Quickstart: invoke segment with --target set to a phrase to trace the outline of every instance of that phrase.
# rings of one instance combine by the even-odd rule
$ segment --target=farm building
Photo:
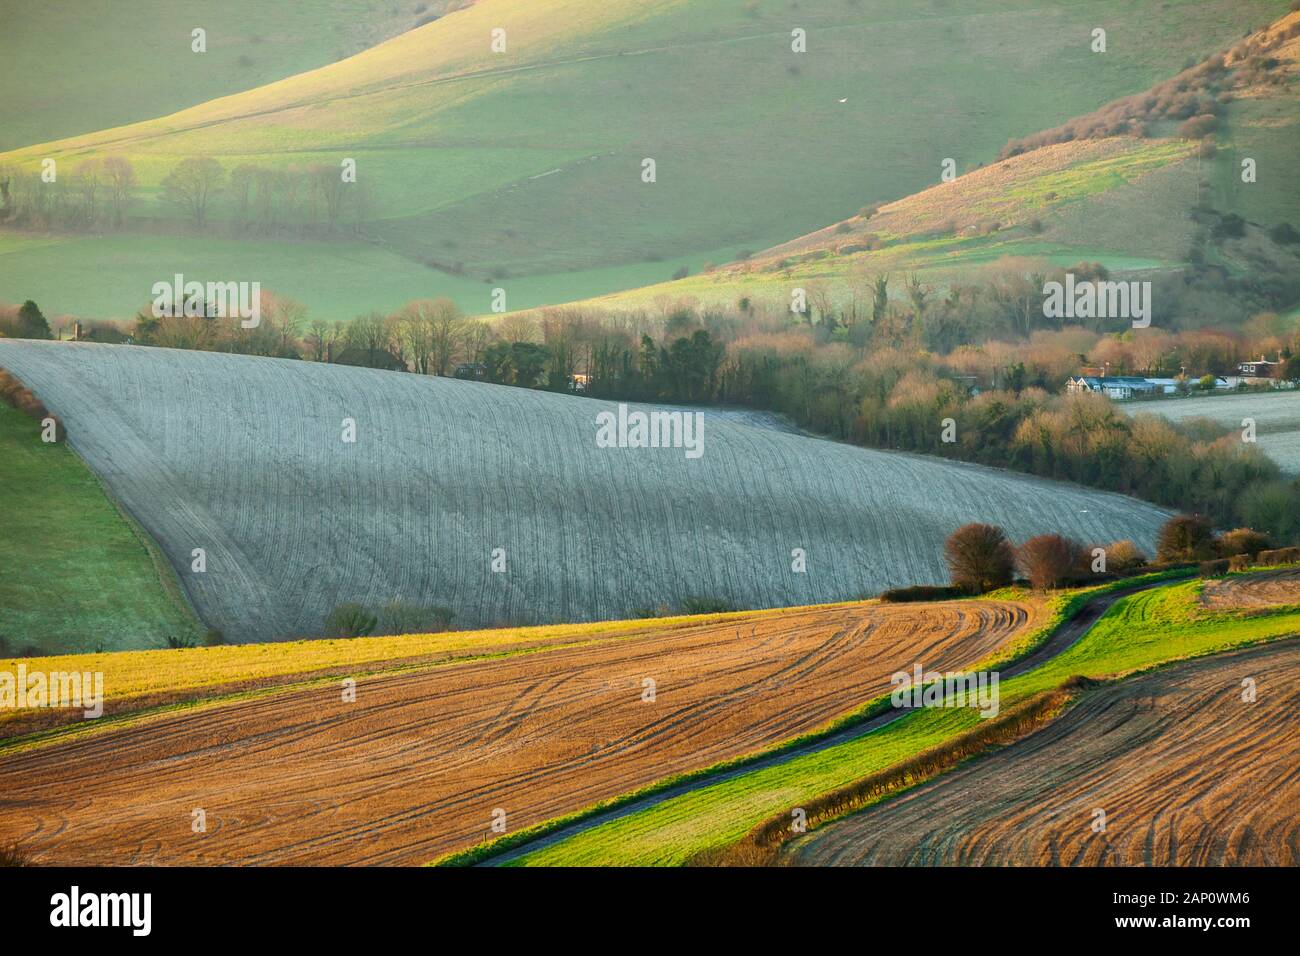
[[[1257,360],[1243,362],[1237,367],[1241,376],[1249,378],[1272,378],[1280,365],[1278,361],[1267,360],[1262,356]]]
[[[1067,384],[1067,391],[1071,393],[1080,393],[1088,391],[1103,393],[1113,399],[1128,399],[1139,396],[1151,395],[1164,390],[1152,380],[1137,377],[1121,376],[1079,376],[1070,379]]]

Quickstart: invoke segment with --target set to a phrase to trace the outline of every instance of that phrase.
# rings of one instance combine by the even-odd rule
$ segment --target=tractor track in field
[[[345,702],[334,682],[152,718],[0,757],[0,843],[17,842],[37,864],[419,864],[489,838],[493,810],[505,809],[510,829],[525,828],[711,764],[751,754],[818,728],[889,689],[889,674],[919,659],[944,668],[969,667],[1015,639],[1042,617],[1038,601],[960,601],[923,605],[842,605],[676,628],[585,646],[358,679],[355,702]],[[207,832],[191,832],[192,813],[205,812]],[[655,679],[655,701],[643,700],[646,677]]]
[[[781,861],[790,865],[1131,866],[1300,866],[1300,824],[1294,813],[1300,792],[1300,639],[1293,639],[1187,661],[1089,691],[1057,719],[1018,742],[863,811],[822,826],[783,849]],[[1257,681],[1256,701],[1242,701],[1242,681]]]
[[[878,730],[904,717],[913,708],[904,706],[883,713],[819,739],[713,774],[693,779],[642,798],[583,818],[563,827],[511,847],[482,861],[479,865],[494,866],[505,864],[611,821],[652,807],[666,801],[766,767],[774,766],[848,742]],[[1109,592],[1092,599],[1054,630],[1047,640],[1029,653],[999,671],[1000,679],[1011,678],[1039,666],[1067,649],[1081,639],[1111,606],[1126,596],[1174,582],[1161,580]]]

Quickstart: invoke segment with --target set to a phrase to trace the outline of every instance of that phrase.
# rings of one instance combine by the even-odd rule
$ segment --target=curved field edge
[[[31,672],[87,671],[104,675],[105,716],[90,722],[78,721],[78,712],[31,708],[0,715],[0,754],[121,726],[123,718],[142,718],[176,709],[231,701],[346,676],[369,677],[428,666],[438,666],[603,643],[667,631],[684,631],[719,623],[743,622],[785,613],[868,605],[874,602],[838,602],[832,604],[660,618],[619,620],[574,624],[339,639],[330,638],[271,643],[54,656],[0,660],[0,671],[14,671],[21,662]]]
[[[741,770],[750,765],[817,742],[869,720],[887,711],[890,706],[889,694],[868,701],[819,728],[776,745],[689,772],[668,777],[656,783],[592,805],[579,811],[523,829],[469,849],[445,855],[430,862],[434,866],[470,866],[488,861],[519,846],[544,837],[598,815],[716,775]],[[1111,591],[1146,583],[1177,579],[1190,573],[1181,569],[1172,569],[1059,594],[1048,599],[1043,620],[984,660],[972,665],[971,670],[1005,666],[1033,652],[1093,598]],[[973,600],[998,600],[1011,598],[1023,593],[1013,589],[1004,589]]]
[[[169,636],[194,641],[203,630],[171,567],[150,538],[72,445],[64,441],[47,444],[40,439],[40,424],[7,405],[0,405],[0,592],[0,638],[8,640],[8,653],[0,643],[0,655],[22,652],[25,646],[40,653],[69,653],[98,643],[110,646],[119,643],[162,646]]]
[[[1242,830],[1242,820],[1225,821],[1220,812],[1206,811],[1207,787],[1237,788],[1242,781],[1216,772],[1207,776],[1188,767],[1221,766],[1225,748],[1253,766],[1271,760],[1274,773],[1251,773],[1252,779],[1274,781],[1263,785],[1278,808],[1287,806],[1287,780],[1277,778],[1277,764],[1287,764],[1286,750],[1275,750],[1262,740],[1233,736],[1232,725],[1220,726],[1209,702],[1201,699],[1189,713],[1182,710],[1192,701],[1161,699],[1171,688],[1194,689],[1197,675],[1216,675],[1213,686],[1228,699],[1235,698],[1242,669],[1267,674],[1273,684],[1292,685],[1299,662],[1300,636],[1261,642],[1195,658],[1161,664],[1139,673],[1105,681],[1076,680],[1061,691],[1067,698],[1058,712],[1004,741],[993,741],[943,770],[907,781],[894,771],[840,794],[845,803],[840,808],[827,801],[827,813],[804,835],[767,833],[776,838],[765,842],[758,828],[737,845],[694,861],[706,865],[818,865],[835,849],[846,851],[844,858],[834,853],[834,865],[899,865],[892,861],[852,853],[867,840],[876,847],[919,849],[919,845],[891,831],[889,822],[905,817],[928,828],[935,819],[946,836],[942,843],[928,842],[923,861],[905,853],[909,865],[1255,865],[1230,856],[1209,863],[1194,849],[1193,861],[1183,862],[1184,836],[1176,820],[1192,818],[1217,835],[1219,846],[1246,848],[1224,834]],[[1147,830],[1144,839],[1121,835],[1115,857],[1084,855],[1084,847],[1051,844],[1050,862],[1024,855],[1024,817],[1014,815],[1032,804],[1039,826],[1059,820],[1062,807],[1078,799],[1082,789],[1098,793],[1093,805],[1107,805],[1107,785],[1126,777],[1125,769],[1165,770],[1162,754],[1147,748],[1167,741],[1163,756],[1173,763],[1187,789],[1165,783],[1140,789],[1157,803],[1150,818],[1126,806],[1130,824]],[[1022,845],[1016,850],[983,832],[980,842],[984,855],[972,860],[971,830],[926,807],[927,799],[944,793],[975,809],[984,825],[997,821],[1002,832],[1015,832]],[[1289,702],[1277,705],[1271,715],[1246,721],[1253,729],[1286,739],[1288,715],[1294,718],[1294,691]],[[985,787],[1028,785],[1022,804],[1001,803]],[[1024,760],[1040,760],[1057,771],[1026,783]],[[1262,841],[1279,850],[1295,847],[1293,838]],[[1171,854],[1161,863],[1152,850],[1152,837]],[[1152,727],[1141,720],[1149,713],[1167,716]],[[1206,735],[1216,738],[1218,753],[1206,753]],[[1131,855],[1135,841],[1145,847],[1140,863]],[[1276,669],[1289,656],[1293,669],[1280,675]],[[1100,755],[1075,749],[1101,744]],[[1035,789],[1050,780],[1050,795]],[[1135,711],[1124,712],[1124,700],[1135,703]],[[788,831],[786,820],[769,822]],[[1176,810],[1167,803],[1177,792]]]
[[[758,428],[705,412],[704,454],[692,459],[678,449],[613,449],[598,446],[595,414],[616,408],[609,402],[501,386],[316,363],[127,346],[0,340],[0,360],[23,376],[67,424],[71,440],[162,547],[204,621],[233,642],[318,635],[332,605],[353,601],[376,607],[394,601],[447,604],[467,628],[627,618],[639,610],[705,597],[733,607],[801,606],[856,599],[895,586],[947,579],[940,543],[957,527],[974,519],[1000,525],[1016,540],[1051,531],[1094,542],[1130,537],[1147,550],[1168,512],[1134,498],[951,461],[856,448]],[[815,558],[801,574],[788,561],[794,544]],[[505,573],[494,573],[490,556],[499,548],[510,557]],[[206,573],[192,573],[194,546],[206,551]],[[341,421],[355,422],[355,443],[342,440]]]
[[[978,715],[966,709],[926,709],[912,712],[867,735],[770,767],[761,768],[665,801],[509,860],[508,865],[684,865],[704,853],[736,844],[762,822],[907,761],[932,748],[939,747],[980,725]],[[1121,598],[1082,639],[1056,658],[1001,684],[1002,707],[1015,708],[1040,693],[1060,688],[1072,679],[1099,679],[1135,674],[1179,661],[1300,634],[1300,610],[1288,606],[1265,613],[1207,614],[1198,607],[1201,582],[1193,580]]]

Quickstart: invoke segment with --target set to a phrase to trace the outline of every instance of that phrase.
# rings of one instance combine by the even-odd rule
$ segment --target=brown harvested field
[[[850,605],[805,609],[579,647],[359,679],[355,703],[343,703],[340,686],[331,684],[174,713],[0,758],[0,846],[14,841],[39,864],[253,863],[268,864],[418,864],[485,838],[495,809],[504,809],[513,831],[695,768],[742,755],[810,730],[890,689],[889,674],[918,662],[944,670],[968,666],[996,651],[1046,616],[1038,603],[980,601],[904,606]],[[192,812],[205,810],[207,833],[191,833]],[[642,701],[644,678],[656,681],[655,702]]]
[[[1300,604],[1300,567],[1278,569],[1253,575],[1247,578],[1229,578],[1207,581],[1202,589],[1202,603],[1209,607],[1217,609],[1244,608],[1260,608]]]
[[[1092,690],[1052,725],[1005,750],[869,810],[825,827],[791,845],[784,861],[798,865],[1300,865],[1300,825],[1294,811],[1300,803],[1300,642],[1290,640],[1276,645],[1197,660]],[[1257,701],[1243,702],[1243,679],[1256,682]],[[1097,808],[1106,813],[1104,834],[1091,830]]]

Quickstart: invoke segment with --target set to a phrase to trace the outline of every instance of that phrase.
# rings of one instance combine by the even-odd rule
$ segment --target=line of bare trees
[[[209,231],[219,219],[237,233],[300,235],[343,229],[360,231],[370,211],[370,192],[363,181],[344,181],[340,165],[323,163],[270,167],[244,163],[229,169],[211,155],[182,158],[162,179],[159,199],[195,231]],[[139,212],[138,180],[133,163],[123,155],[114,154],[80,160],[65,171],[57,160],[33,169],[10,165],[0,169],[0,221],[19,228],[122,229],[133,210]]]
[[[11,165],[0,170],[0,220],[12,225],[39,228],[61,227],[75,229],[121,228],[136,197],[138,182],[133,164],[124,155],[85,158],[61,173],[57,165],[35,170],[25,170]]]

